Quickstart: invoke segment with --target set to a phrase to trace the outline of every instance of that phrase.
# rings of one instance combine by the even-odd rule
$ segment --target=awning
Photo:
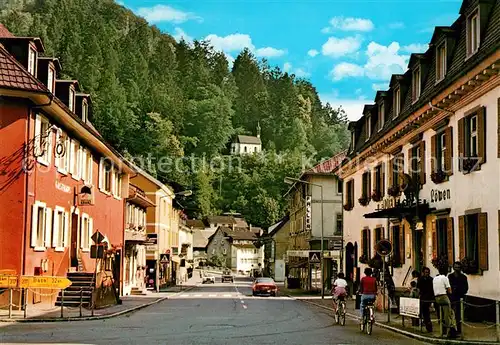
[[[408,217],[413,217],[417,215],[417,210],[416,206],[396,206],[396,207],[385,209],[375,211],[370,213],[364,214],[364,218],[398,218],[400,219]],[[436,209],[430,207],[428,203],[418,204],[418,216],[424,216],[428,215],[432,211]]]

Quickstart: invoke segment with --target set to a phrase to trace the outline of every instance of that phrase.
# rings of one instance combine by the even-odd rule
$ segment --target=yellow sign
[[[10,269],[0,269],[0,275],[15,275],[17,274],[16,270]]]
[[[21,288],[39,288],[60,289],[64,289],[70,286],[73,283],[65,277],[43,276],[22,276],[19,286]],[[0,287],[5,288],[14,288],[18,287],[18,277],[10,275],[0,275]]]

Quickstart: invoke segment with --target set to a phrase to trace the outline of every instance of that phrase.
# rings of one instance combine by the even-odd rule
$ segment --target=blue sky
[[[458,16],[461,0],[413,0],[349,0],[193,0],[174,1],[160,0],[123,0],[117,2],[127,7],[157,26],[163,31],[171,34],[177,39],[183,37],[187,40],[208,39],[216,49],[224,51],[230,60],[235,58],[244,47],[249,47],[257,57],[266,57],[271,64],[310,80],[316,86],[322,100],[344,108],[351,120],[359,119],[364,104],[372,103],[376,90],[386,89],[391,74],[405,72],[410,53],[425,51],[432,35],[434,27],[450,25]]]

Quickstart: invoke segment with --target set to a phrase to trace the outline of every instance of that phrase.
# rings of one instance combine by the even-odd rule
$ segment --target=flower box
[[[376,202],[380,202],[382,199],[382,195],[381,191],[377,190],[375,190],[372,192],[371,199],[374,200]]]
[[[400,195],[400,190],[399,186],[391,186],[388,190],[388,195],[393,196],[391,197],[396,197]]]
[[[353,205],[349,202],[345,204],[344,203],[343,207],[345,211],[349,211],[353,209]]]
[[[447,175],[441,170],[439,170],[431,174],[431,180],[435,183],[437,184],[446,181],[447,177]]]
[[[360,204],[360,205],[365,206],[369,205],[370,199],[368,196],[363,196],[358,199],[358,200]]]

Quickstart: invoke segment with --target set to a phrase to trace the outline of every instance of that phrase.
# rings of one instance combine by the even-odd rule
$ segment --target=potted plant
[[[382,194],[380,190],[375,190],[372,192],[371,199],[374,200],[376,202],[380,202],[382,199]]]
[[[362,196],[358,199],[358,200],[360,204],[360,205],[365,206],[369,205],[370,199],[368,196],[364,195]]]
[[[440,268],[444,268],[448,269],[449,267],[449,263],[447,255],[441,255],[437,256],[434,256],[431,261],[432,265],[437,269],[440,270]]]
[[[471,259],[466,257],[465,257],[461,259],[462,269],[462,271],[466,274],[477,274],[479,271],[479,267],[477,261]]]
[[[474,171],[478,162],[478,159],[473,157],[467,157],[469,158],[464,158],[462,161],[462,167],[464,172],[469,172]]]
[[[351,202],[348,202],[344,204],[343,207],[345,211],[349,211],[353,209],[353,206]]]
[[[366,254],[364,254],[360,256],[358,260],[359,262],[359,263],[363,264],[367,264],[368,262],[368,258]]]
[[[431,180],[436,184],[444,182],[448,176],[440,169],[435,172],[431,173]]]
[[[393,185],[388,190],[388,194],[393,197],[396,197],[400,195],[400,190],[399,186]]]

